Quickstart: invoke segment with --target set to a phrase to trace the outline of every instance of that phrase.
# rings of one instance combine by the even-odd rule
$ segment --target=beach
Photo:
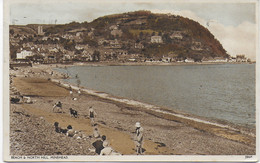
[[[68,125],[72,125],[75,130],[84,132],[88,136],[93,134],[93,128],[91,125],[88,113],[89,106],[92,106],[97,114],[95,121],[97,122],[101,135],[106,135],[111,147],[116,151],[124,155],[136,155],[135,149],[135,145],[133,140],[136,122],[140,122],[144,130],[144,143],[145,155],[256,155],[256,142],[255,129],[249,129],[231,124],[217,122],[206,119],[202,117],[198,117],[160,107],[156,107],[119,97],[114,97],[103,92],[99,92],[81,87],[81,94],[77,93],[78,87],[72,86],[74,94],[70,95],[68,84],[61,81],[64,75],[58,72],[52,70],[56,67],[64,67],[64,65],[33,65],[33,67],[22,67],[15,70],[10,70],[10,74],[12,81],[10,88],[10,96],[14,96],[18,91],[21,95],[30,97],[33,102],[30,104],[24,103],[10,104],[10,142],[11,148],[10,153],[13,155],[96,155],[88,149],[93,148],[91,144],[95,140],[94,138],[80,139],[71,138],[55,132],[53,124],[57,121],[64,128]],[[58,101],[62,101],[64,113],[52,112],[52,106]],[[78,111],[79,118],[70,117],[69,108],[72,108]],[[77,101],[72,99],[77,97]],[[94,67],[99,65],[92,64]],[[33,145],[33,148],[29,148]]]

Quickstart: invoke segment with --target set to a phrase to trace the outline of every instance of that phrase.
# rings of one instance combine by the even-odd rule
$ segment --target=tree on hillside
[[[115,38],[113,35],[109,34],[109,38],[110,40],[114,40]]]
[[[9,32],[12,36],[14,34],[14,30],[12,29],[10,29]]]
[[[142,33],[144,32],[140,32],[139,34],[139,38],[142,39],[143,39],[144,34]]]
[[[100,60],[100,52],[96,50],[95,50],[93,54],[93,62],[97,62],[95,61],[99,62]]]
[[[72,51],[75,50],[75,46],[76,44],[74,40],[70,41],[72,40],[69,40],[65,41],[64,45],[63,43],[64,49]]]
[[[193,54],[191,58],[194,59],[195,62],[201,62],[203,57],[202,55],[198,54]]]
[[[80,61],[81,60],[82,52],[85,50],[83,49],[79,49],[81,50],[75,49],[74,53],[75,51],[74,55],[75,53],[75,59],[76,57],[77,61]]]
[[[128,29],[124,28],[122,30],[123,34],[122,35],[122,40],[127,40],[135,38],[134,37],[132,33],[130,33]]]
[[[10,46],[10,59],[15,59],[16,58],[16,54],[19,48],[18,46],[13,46],[11,43]]]
[[[163,40],[163,42],[167,43],[171,43],[171,39],[168,34],[163,34],[162,38]]]

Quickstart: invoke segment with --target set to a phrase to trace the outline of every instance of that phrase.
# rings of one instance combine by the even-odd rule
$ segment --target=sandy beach
[[[116,151],[124,155],[136,155],[135,149],[135,145],[133,140],[136,122],[140,122],[144,130],[144,143],[145,155],[256,155],[256,142],[255,129],[250,129],[230,124],[209,120],[204,118],[186,114],[178,111],[173,111],[167,108],[155,107],[147,107],[130,100],[116,97],[84,88],[81,88],[81,94],[77,93],[77,86],[71,86],[74,88],[72,96],[65,84],[62,80],[63,74],[53,71],[52,68],[64,66],[65,65],[33,65],[33,67],[22,67],[15,70],[10,70],[10,75],[12,82],[10,85],[10,96],[17,96],[17,94],[30,97],[33,103],[29,104],[25,103],[10,104],[10,155],[96,155],[89,150],[94,147],[90,144],[96,140],[94,138],[78,139],[72,138],[56,132],[53,126],[54,122],[59,122],[64,129],[67,125],[72,125],[75,130],[84,132],[85,135],[92,136],[93,132],[88,113],[88,109],[91,105],[97,113],[96,121],[101,135],[106,135],[111,147]],[[58,101],[62,101],[64,113],[52,112],[52,106]],[[70,117],[69,108],[72,108],[78,111],[79,118]],[[72,99],[77,97],[77,101]]]

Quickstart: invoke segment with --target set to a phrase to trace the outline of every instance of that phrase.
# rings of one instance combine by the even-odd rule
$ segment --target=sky
[[[195,0],[197,1],[163,0],[105,0],[73,0],[75,1],[67,0],[36,0],[32,1],[26,0],[12,0],[9,5],[9,10],[7,15],[10,24],[22,25],[31,24],[64,24],[74,21],[79,22],[83,22],[85,21],[90,22],[98,17],[117,13],[121,13],[140,10],[149,10],[155,13],[168,13],[187,17],[196,21],[205,27],[216,37],[231,56],[235,56],[238,54],[244,54],[253,60],[256,60],[256,49],[257,29],[256,4],[254,0],[240,1],[221,0],[217,1],[207,0],[201,1]]]

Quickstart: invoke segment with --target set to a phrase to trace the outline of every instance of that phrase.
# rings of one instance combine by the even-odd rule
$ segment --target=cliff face
[[[204,27],[197,22],[180,16],[161,14],[154,14],[149,11],[137,11],[127,13],[110,15],[98,18],[91,22],[86,22],[80,23],[74,22],[62,25],[44,26],[45,36],[54,36],[52,35],[60,36],[68,34],[75,35],[80,35],[80,39],[75,39],[76,44],[82,44],[80,45],[88,44],[89,47],[93,47],[96,49],[117,49],[126,50],[130,54],[138,54],[143,57],[148,58],[160,58],[169,56],[180,59],[191,58],[199,62],[202,58],[219,57],[227,58],[229,56],[218,40]],[[29,24],[27,28],[31,28]]]

